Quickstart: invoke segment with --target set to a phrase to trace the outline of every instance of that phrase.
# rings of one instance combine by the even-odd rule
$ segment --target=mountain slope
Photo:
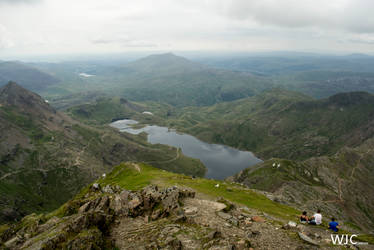
[[[50,68],[41,66],[44,70],[48,70],[63,80],[57,87],[50,87],[42,93],[52,101],[61,93],[66,92],[71,94],[80,92],[84,93],[88,91],[98,91],[109,95],[122,97],[131,101],[153,101],[166,103],[180,107],[194,105],[202,106],[214,104],[218,102],[234,100],[254,95],[263,91],[271,87],[272,83],[267,79],[254,76],[248,73],[209,68],[170,53],[166,54],[153,55],[122,65],[99,65],[87,63],[86,67],[72,64],[70,68],[66,64],[56,65]],[[87,72],[92,77],[83,77],[79,76],[79,72]]]
[[[123,93],[125,97],[140,101],[156,101],[165,102],[177,106],[200,105],[209,105],[223,101],[228,101],[254,95],[269,87],[271,83],[246,73],[240,73],[229,71],[213,69],[208,68],[172,54],[164,54],[160,55],[154,55],[124,66],[124,71],[129,72],[127,76],[129,80]]]
[[[32,212],[51,211],[73,196],[80,188],[121,162],[133,160],[147,162],[153,162],[155,166],[177,172],[194,175],[204,175],[205,167],[199,161],[180,155],[179,159],[174,156],[179,153],[175,148],[159,145],[150,145],[140,136],[127,135],[107,127],[90,127],[73,120],[66,115],[55,110],[39,96],[12,82],[0,89],[0,145],[0,221],[12,221]]]
[[[78,105],[68,109],[69,114],[76,119],[81,121],[97,123],[102,124],[107,124],[114,121],[122,119],[127,119],[134,115],[138,114],[142,111],[145,111],[143,107],[133,103],[123,98],[114,97],[112,98],[101,98],[97,99],[94,103]]]
[[[0,87],[7,84],[10,80],[18,83],[25,88],[34,91],[40,91],[56,84],[60,81],[51,75],[43,72],[33,67],[24,64],[19,62],[0,62]]]
[[[85,188],[74,198],[55,211],[49,214],[33,215],[24,218],[20,223],[3,227],[0,237],[3,246],[14,249],[31,248],[31,249],[48,248],[55,248],[138,249],[246,249],[250,247],[257,249],[309,249],[311,244],[319,245],[319,249],[332,249],[330,234],[324,227],[299,225],[295,227],[287,223],[289,219],[294,219],[299,212],[293,208],[271,201],[261,194],[237,184],[189,177],[158,170],[148,165],[133,163],[126,163],[116,167],[112,173]],[[365,237],[365,241],[373,242],[372,237]]]
[[[268,196],[283,203],[295,206],[312,212],[319,208],[326,217],[334,216],[340,220],[344,220],[346,225],[358,228],[364,229],[369,232],[374,228],[374,220],[372,216],[374,212],[374,202],[372,198],[374,195],[374,153],[373,149],[374,145],[374,138],[357,148],[343,148],[335,155],[328,157],[321,157],[311,158],[304,161],[292,161],[281,159],[271,159],[255,167],[244,170],[230,179],[234,181],[242,183],[249,187],[273,193]]]
[[[314,156],[336,153],[342,146],[357,146],[374,135],[373,125],[374,121],[374,96],[364,92],[355,92],[338,94],[327,99],[315,100],[301,94],[283,90],[275,89],[253,97],[233,102],[218,104],[211,107],[197,108],[188,108],[175,112],[173,116],[164,116],[165,123],[182,131],[195,135],[204,140],[228,145],[252,151],[264,158],[278,157],[292,159],[305,159]]]

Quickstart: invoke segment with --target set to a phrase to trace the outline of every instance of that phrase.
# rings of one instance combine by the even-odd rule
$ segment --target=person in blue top
[[[327,229],[330,229],[335,232],[338,232],[339,228],[339,226],[338,222],[335,221],[335,218],[332,218],[330,223],[329,224],[329,228]]]

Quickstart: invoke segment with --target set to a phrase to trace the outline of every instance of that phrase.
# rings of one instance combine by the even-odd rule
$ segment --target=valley
[[[81,123],[55,110],[39,96],[21,87],[15,83],[10,83],[0,89],[0,96],[1,142],[0,146],[1,160],[0,164],[1,221],[11,221],[33,212],[49,211],[56,208],[70,198],[84,186],[102,174],[111,171],[111,167],[123,161],[152,161],[152,164],[161,168],[198,176],[202,176],[205,172],[205,167],[199,161],[186,157],[182,154],[174,161],[168,161],[175,158],[176,148],[165,146],[148,144],[144,139],[137,137],[120,133],[113,129],[104,127],[91,127]],[[57,192],[62,194],[56,196]]]
[[[235,204],[240,204],[264,214],[265,218],[286,223],[303,210],[311,212],[321,208],[325,217],[337,216],[346,231],[364,233],[369,241],[374,223],[371,217],[374,206],[371,200],[374,180],[373,165],[373,149],[374,96],[371,89],[371,74],[363,72],[294,71],[281,75],[263,75],[229,69],[216,69],[170,54],[149,56],[123,65],[60,64],[36,63],[32,67],[59,80],[36,89],[40,96],[11,81],[0,89],[0,124],[2,130],[0,148],[0,221],[9,225],[31,213],[43,214],[41,223],[50,220],[51,216],[72,202],[65,203],[93,181],[110,180],[101,174],[115,176],[122,161],[134,166],[139,175],[132,173],[123,180],[115,177],[110,185],[137,191],[150,183],[165,186],[174,184],[156,176],[160,175],[173,176],[175,184],[188,187],[213,199],[222,196]],[[141,172],[150,165],[168,172],[150,171],[156,175],[144,177]],[[125,120],[137,120],[138,124],[122,126]],[[249,190],[245,197],[237,197],[239,190]],[[259,198],[253,203],[244,200]],[[228,190],[221,193],[221,185]],[[60,219],[68,214],[59,214]],[[178,177],[174,173],[184,174]]]
[[[175,159],[179,158],[179,151],[188,156],[199,160],[206,166],[207,170],[204,178],[223,179],[232,175],[246,168],[261,162],[261,160],[257,158],[250,152],[237,150],[233,148],[222,145],[204,143],[194,137],[187,134],[178,133],[166,127],[152,126],[147,126],[137,129],[131,126],[136,126],[137,122],[133,120],[120,120],[110,124],[110,126],[117,128],[122,132],[133,134],[147,133],[147,141],[152,144],[164,144],[178,148],[178,151]]]
[[[373,1],[367,0],[311,0],[151,1],[0,0],[0,250],[102,250],[311,250],[374,249],[374,34]]]

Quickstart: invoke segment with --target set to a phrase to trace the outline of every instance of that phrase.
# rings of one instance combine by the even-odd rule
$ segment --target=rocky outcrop
[[[131,191],[122,189],[117,186],[106,186],[102,188],[97,184],[90,186],[90,190],[83,198],[73,200],[64,205],[58,215],[48,219],[42,216],[32,215],[26,217],[18,224],[10,228],[1,234],[1,240],[6,248],[17,249],[25,248],[36,249],[54,249],[58,248],[77,249],[98,249],[110,246],[111,242],[107,240],[110,229],[116,220],[123,218],[136,218],[140,216],[147,216],[151,220],[155,220],[167,217],[179,209],[183,198],[194,197],[195,193],[190,190],[173,187],[159,190],[157,186],[151,185],[146,187],[140,191]],[[174,246],[178,246],[178,241],[169,243]]]
[[[330,249],[330,232],[323,228],[299,224],[291,221],[283,221],[284,225],[280,226],[279,218],[275,219],[267,214],[232,203],[220,197],[216,200],[202,199],[200,193],[197,198],[194,191],[175,186],[161,189],[153,184],[138,191],[132,191],[109,185],[101,186],[96,182],[88,188],[86,193],[81,194],[67,203],[54,213],[46,215],[38,215],[34,214],[26,217],[20,222],[0,233],[0,248],[17,249],[162,249],[290,249],[312,249],[318,246],[321,249]],[[298,234],[300,239],[295,238]]]

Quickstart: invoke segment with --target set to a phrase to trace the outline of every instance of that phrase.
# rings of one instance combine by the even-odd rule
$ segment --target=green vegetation
[[[166,105],[163,112],[159,112],[162,119],[161,124],[196,136],[205,141],[228,145],[238,148],[252,151],[263,158],[277,157],[293,159],[306,159],[313,156],[333,154],[343,146],[355,146],[370,138],[371,134],[365,129],[373,118],[372,107],[374,103],[374,96],[360,92],[341,94],[322,100],[314,100],[301,94],[280,89],[274,89],[256,96],[232,102],[221,103],[208,107],[191,107],[174,110],[167,115]]]
[[[46,64],[38,65],[41,69],[51,72],[62,81],[60,84],[43,90],[41,93],[54,103],[57,98],[57,104],[61,104],[59,98],[64,91],[68,92],[70,96],[75,93],[99,92],[112,96],[119,96],[134,101],[151,101],[167,103],[176,106],[181,107],[193,105],[211,105],[218,102],[235,100],[257,94],[273,85],[268,79],[257,77],[249,74],[225,70],[211,69],[183,58],[170,54],[163,54],[150,56],[124,65],[109,66],[105,65],[77,64]],[[95,76],[87,78],[81,77],[77,74],[77,69]]]
[[[222,197],[232,202],[244,205],[251,208],[285,219],[294,219],[300,212],[293,208],[271,201],[264,196],[253,191],[242,187],[238,185],[220,181],[198,178],[194,179],[188,176],[176,174],[169,172],[160,170],[145,164],[123,163],[115,168],[105,179],[99,180],[100,185],[104,186],[108,184],[113,185],[118,185],[123,188],[130,190],[138,190],[150,184],[155,184],[166,187],[173,185],[177,185],[191,188],[199,192],[214,198]],[[220,184],[218,188],[214,187],[217,183]]]
[[[78,120],[90,123],[106,124],[116,120],[124,119],[129,118],[138,112],[142,108],[125,100],[127,99],[116,97],[118,98],[102,98],[98,99],[95,103],[91,104],[86,104],[73,107],[68,110],[72,117]]]
[[[113,165],[117,165],[123,161],[142,161],[167,170],[197,176],[203,176],[205,172],[205,167],[200,161],[184,156],[175,148],[169,146],[148,144],[144,135],[128,135],[106,126],[96,125],[92,126],[74,121],[62,114],[52,109],[45,101],[35,94],[24,89],[13,82],[0,90],[0,120],[2,129],[0,151],[0,222],[13,221],[33,212],[47,212],[55,209],[72,197],[85,185],[102,174],[111,170]],[[129,107],[133,105],[120,99],[112,99],[110,100],[122,102]],[[95,114],[105,114],[109,109],[101,112]]]

